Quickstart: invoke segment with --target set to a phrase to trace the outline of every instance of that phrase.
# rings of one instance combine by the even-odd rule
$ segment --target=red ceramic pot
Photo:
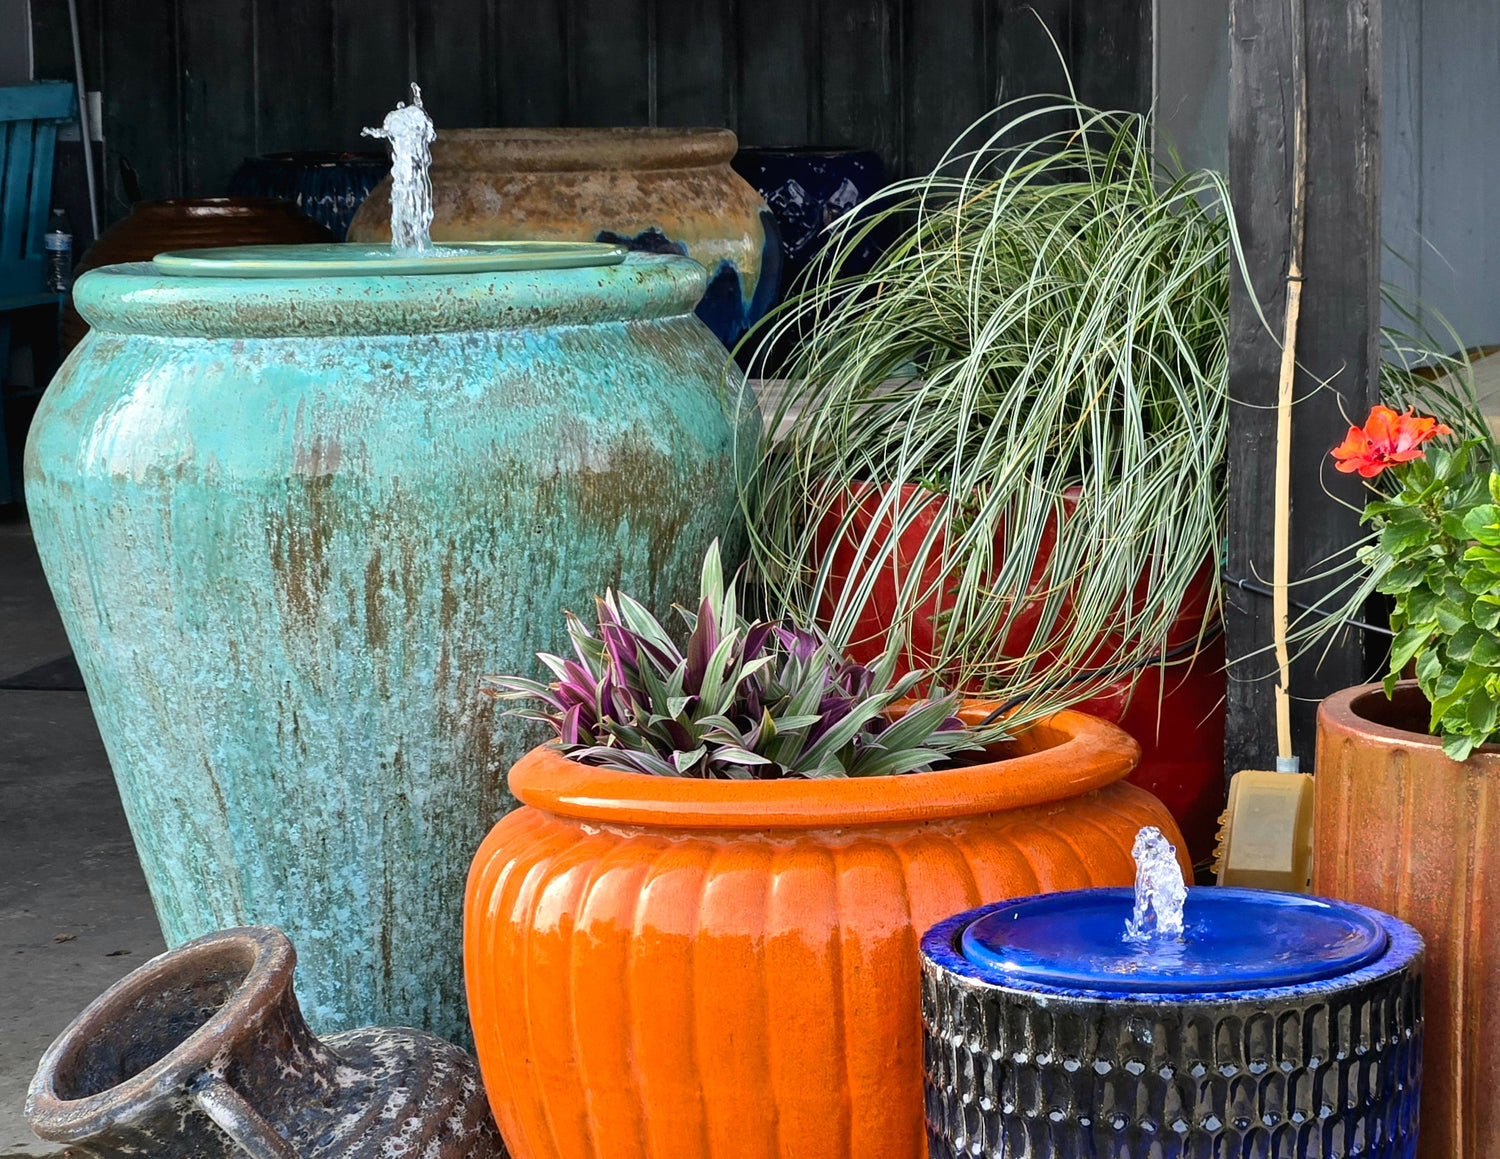
[[[1167,635],[1167,650],[1188,650],[1177,662],[1140,673],[1133,695],[1126,677],[1076,707],[1120,725],[1142,745],[1143,757],[1131,781],[1161,797],[1179,823],[1195,862],[1210,856],[1224,799],[1223,758],[1226,682],[1222,636],[1216,634],[1194,653],[1191,646],[1201,636],[1214,580],[1213,568],[1205,561]],[[895,556],[876,578],[873,592],[858,616],[848,652],[867,664],[884,651],[899,603],[898,584],[920,566],[922,590],[932,590],[905,628],[908,639],[900,670],[934,667],[937,654],[934,625],[953,601],[938,586],[944,535],[931,529],[948,497],[908,484],[900,488],[900,505],[921,504],[915,519],[902,532]],[[881,509],[886,490],[867,485],[851,490],[846,501],[834,505],[819,524],[818,550],[831,558],[830,579],[819,611],[826,623],[857,565],[861,539],[869,534],[875,544],[893,534],[893,511]],[[1025,601],[1007,633],[1000,655],[1021,655],[1029,648],[1043,612],[1040,599]],[[1046,535],[1025,594],[1037,592],[1054,537]],[[1065,597],[1052,639],[1067,631],[1071,602]],[[1104,664],[1119,641],[1104,638],[1095,652]],[[1005,548],[998,539],[994,548],[998,556]],[[839,533],[848,512],[848,525]]]

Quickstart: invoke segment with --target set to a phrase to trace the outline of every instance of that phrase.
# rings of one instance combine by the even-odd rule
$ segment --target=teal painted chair
[[[22,396],[4,391],[9,364],[12,313],[16,310],[61,302],[61,296],[47,291],[43,238],[49,217],[55,141],[58,125],[75,118],[75,86],[68,82],[42,81],[20,86],[0,87],[0,505],[14,500],[4,419],[6,402]]]

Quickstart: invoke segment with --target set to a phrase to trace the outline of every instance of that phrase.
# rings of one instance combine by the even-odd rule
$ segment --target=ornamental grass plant
[[[993,690],[1017,704],[1014,726],[1077,702],[1162,658],[1174,621],[1195,585],[1208,593],[1200,630],[1212,630],[1220,609],[1219,559],[1224,531],[1229,263],[1237,247],[1225,181],[1213,171],[1163,171],[1153,156],[1147,118],[1063,102],[1009,104],[968,132],[931,175],[899,184],[833,226],[824,259],[750,338],[752,376],[785,383],[767,426],[774,432],[740,482],[754,562],[772,608],[804,622],[821,621],[836,645],[847,646],[880,582],[895,586],[898,627],[936,606],[932,666],[948,685]],[[843,256],[895,221],[907,227],[869,272],[846,276]],[[830,531],[854,562],[845,575],[829,550]]]

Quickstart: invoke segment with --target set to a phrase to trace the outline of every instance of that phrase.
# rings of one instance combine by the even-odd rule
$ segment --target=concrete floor
[[[24,1096],[41,1052],[86,1004],[114,982],[164,947],[106,758],[41,571],[26,523],[0,514],[0,1156],[57,1154],[57,1146],[36,1140],[23,1118]]]

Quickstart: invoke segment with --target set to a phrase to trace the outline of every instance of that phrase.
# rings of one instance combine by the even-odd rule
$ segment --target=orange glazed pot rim
[[[1423,748],[1441,752],[1442,739],[1426,730],[1430,710],[1426,699],[1415,680],[1398,681],[1391,701],[1386,698],[1382,684],[1375,683],[1347,688],[1328,696],[1319,704],[1318,715],[1320,725],[1343,734],[1371,741],[1397,743],[1409,748]],[[1485,757],[1492,761],[1500,757],[1500,744],[1487,744],[1473,750],[1470,761]],[[1414,728],[1401,727],[1408,722],[1419,726]]]
[[[1121,780],[1135,768],[1141,752],[1137,743],[1119,727],[1080,712],[1062,711],[1036,724],[1000,748],[1014,751],[991,762],[957,768],[891,776],[810,780],[734,781],[666,777],[574,763],[548,743],[531,750],[509,771],[509,788],[522,803],[559,816],[626,826],[729,829],[809,829],[946,819],[980,815],[1067,799]],[[959,714],[973,724],[995,705],[970,700]]]

